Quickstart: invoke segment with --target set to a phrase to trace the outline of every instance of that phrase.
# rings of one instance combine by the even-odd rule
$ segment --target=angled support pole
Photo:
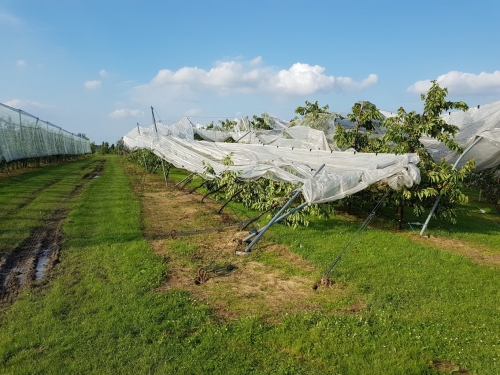
[[[262,236],[271,226],[277,222],[282,220],[291,214],[306,206],[309,203],[305,202],[283,215],[283,211],[284,212],[302,192],[303,187],[302,187],[296,191],[296,192],[290,199],[278,212],[269,222],[266,226],[259,230],[257,233],[253,234],[242,240],[243,242],[247,242],[250,238],[255,237],[248,245],[245,250],[246,253],[250,252],[252,247],[259,241]],[[322,164],[316,171],[311,178],[313,178],[324,168],[325,164]]]
[[[159,158],[161,159],[161,164],[162,166],[165,183],[166,186],[168,186],[167,175],[165,169],[164,162],[163,158]],[[151,110],[152,114],[153,122],[155,129],[156,135],[158,135],[157,127],[155,118],[154,114],[154,110],[152,106],[151,105]]]
[[[145,157],[144,149],[142,149],[142,154],[144,163],[144,167],[147,173],[147,165]],[[139,124],[137,121],[137,127],[138,133],[140,136],[140,129]]]
[[[273,223],[274,224],[279,222],[283,220],[290,215],[300,210],[309,204],[307,203],[309,202],[303,202],[303,203],[289,211],[289,212],[278,217]],[[242,240],[242,242],[246,242],[248,243],[251,239],[257,235],[266,228],[264,227],[252,233],[251,234]],[[252,223],[254,221],[270,210],[270,209],[265,211],[261,214],[254,220],[255,219],[252,219]],[[245,227],[241,228],[244,229]],[[246,226],[248,225],[247,223]]]
[[[252,131],[250,130],[247,132],[237,140],[234,142],[237,143]]]
[[[182,190],[183,190],[185,186],[191,182],[192,182],[192,181],[197,174],[196,173],[192,173],[189,177],[188,175],[189,178],[186,179],[184,183],[180,188]]]
[[[184,182],[188,179],[193,177],[194,173],[192,173],[190,174],[176,184],[175,187],[176,187]]]
[[[433,214],[437,207],[440,200],[441,196],[438,196],[421,230],[420,235],[421,236],[423,235]],[[455,170],[457,165],[470,150],[484,137],[480,136],[479,137],[475,139],[473,143],[463,152],[453,165],[452,170]]]

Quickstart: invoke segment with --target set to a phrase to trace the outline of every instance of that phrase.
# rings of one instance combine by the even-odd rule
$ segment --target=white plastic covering
[[[10,162],[11,161],[25,158],[55,155],[77,155],[91,152],[89,141],[77,135],[68,132],[56,126],[41,120],[21,110],[10,107],[0,103],[0,161]]]
[[[264,121],[274,130],[257,130],[251,129],[248,119],[234,119],[238,123],[230,131],[214,130],[208,130],[199,124],[194,125],[187,119],[180,120],[186,123],[190,123],[196,133],[208,141],[223,142],[230,138],[239,143],[255,143],[285,147],[318,150],[331,150],[340,151],[333,139],[336,124],[349,130],[354,128],[355,124],[346,119],[342,119],[335,113],[329,114],[320,114],[314,117],[306,117],[299,119],[295,119],[291,122],[280,120],[264,114]],[[500,101],[472,108],[466,112],[458,111],[445,114],[441,117],[449,124],[457,125],[459,129],[455,139],[466,152],[463,156],[450,150],[443,144],[429,137],[422,137],[422,142],[438,163],[443,156],[448,163],[453,164],[458,161],[457,165],[459,169],[469,158],[474,158],[476,163],[476,170],[483,170],[498,165],[500,161]],[[385,131],[380,122],[376,122],[372,137],[382,137]],[[396,116],[395,112],[380,111],[384,118]]]
[[[420,182],[420,175],[417,166],[418,158],[416,154],[397,155],[389,154],[375,154],[329,151],[314,149],[294,148],[260,144],[223,143],[219,142],[195,141],[189,136],[182,137],[169,135],[184,133],[173,128],[186,124],[179,122],[164,128],[162,124],[157,135],[153,126],[135,128],[123,137],[125,146],[131,149],[149,148],[157,155],[177,167],[202,175],[209,180],[215,175],[207,175],[205,165],[210,165],[218,176],[228,169],[239,173],[239,178],[245,180],[254,180],[262,178],[293,183],[303,184],[303,195],[308,203],[319,203],[337,200],[364,189],[374,182],[385,181],[394,189],[400,189],[404,186],[409,187]],[[222,160],[229,155],[234,165],[223,165]],[[322,164],[326,165],[316,177],[312,178],[314,173]]]
[[[265,123],[273,129],[269,130],[253,129],[250,124],[248,118],[235,119],[236,125],[230,130],[225,130],[218,128],[208,129],[204,126],[198,123],[194,125],[187,117],[180,121],[186,124],[190,123],[195,133],[205,140],[215,142],[223,142],[229,139],[237,143],[274,145],[274,146],[320,150],[330,150],[326,135],[323,131],[314,129],[306,126],[290,126],[290,122],[277,119],[269,116],[265,116]]]
[[[459,130],[454,139],[466,150],[479,138],[481,138],[473,147],[466,152],[457,164],[458,168],[462,167],[466,161],[471,158],[475,158],[476,168],[478,171],[494,167],[500,163],[500,101],[472,108],[465,112],[459,111],[446,114],[441,117],[448,123],[458,126]],[[428,149],[436,160],[444,157],[448,163],[455,163],[461,155],[449,150],[443,145],[429,138],[423,138],[422,141],[427,149]]]

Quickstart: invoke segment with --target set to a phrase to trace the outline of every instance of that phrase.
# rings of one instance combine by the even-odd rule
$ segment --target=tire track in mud
[[[33,230],[29,238],[0,261],[0,299],[4,302],[13,302],[19,293],[31,285],[42,280],[48,270],[54,266],[58,259],[62,238],[62,224],[68,213],[66,210],[57,210],[45,221],[44,226]]]
[[[43,284],[51,270],[59,261],[59,255],[62,248],[62,242],[64,235],[62,226],[70,210],[58,208],[53,211],[44,221],[42,225],[33,229],[29,237],[23,241],[20,245],[11,251],[0,255],[0,303],[9,305],[14,302],[20,293],[29,288],[38,286]],[[67,196],[67,200],[75,199],[81,192],[84,186],[103,172],[105,160],[100,160],[91,172],[86,174],[82,178],[83,182],[77,185]]]

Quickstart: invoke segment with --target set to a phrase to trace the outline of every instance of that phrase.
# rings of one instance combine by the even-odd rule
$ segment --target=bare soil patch
[[[430,363],[429,367],[433,369],[435,369],[440,372],[451,374],[470,374],[470,372],[463,367],[461,366],[456,365],[455,363],[451,361],[434,360]]]
[[[346,287],[338,284],[313,290],[320,271],[301,257],[291,252],[283,245],[266,243],[264,238],[250,255],[235,255],[239,240],[247,236],[248,232],[239,230],[237,217],[226,211],[216,214],[222,204],[206,199],[202,204],[202,193],[190,193],[188,188],[180,191],[171,181],[167,188],[159,175],[143,175],[137,178],[137,173],[141,173],[136,166],[128,165],[127,168],[132,181],[132,186],[140,198],[143,210],[143,232],[157,254],[165,258],[168,264],[168,276],[158,292],[179,289],[192,293],[193,299],[208,303],[222,320],[258,315],[270,321],[278,321],[283,314],[302,312],[343,313],[355,314],[364,309],[365,304],[352,298]],[[263,252],[272,258],[272,262],[259,261]],[[200,283],[200,273],[204,275],[205,270],[207,278]]]

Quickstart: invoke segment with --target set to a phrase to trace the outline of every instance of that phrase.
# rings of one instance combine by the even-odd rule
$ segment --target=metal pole
[[[161,159],[162,170],[163,169],[164,178],[166,186],[168,186],[167,176],[165,170],[163,158],[159,158]],[[156,134],[158,135],[156,122],[154,114],[154,110],[152,106],[151,105],[151,110],[152,114],[153,122],[155,129]]]
[[[190,179],[189,177],[180,188],[181,190],[184,189],[185,186],[191,182],[192,182],[193,178],[197,175],[193,173],[193,174],[190,175]]]
[[[278,212],[269,222],[269,223],[258,232],[255,237],[245,250],[245,252],[250,252],[251,249],[255,244],[270,227],[280,219],[282,214],[293,202],[303,190],[303,185]],[[324,168],[325,164],[322,164],[316,171],[311,178],[313,178]],[[303,204],[308,202],[305,202],[298,207],[305,205]],[[247,240],[248,236],[247,238],[242,241]],[[285,217],[289,215],[284,215]]]
[[[307,205],[308,205],[308,202],[303,202],[303,203],[296,207],[291,210],[285,214],[284,214],[276,219],[273,224],[274,224],[281,221],[290,215],[298,211]],[[247,242],[252,238],[261,232],[265,228],[262,228],[252,233],[244,239],[243,238],[242,242]]]
[[[269,228],[271,225],[275,223],[278,217],[282,214],[285,209],[289,207],[292,202],[296,199],[301,192],[303,190],[299,189],[296,192],[288,201],[279,211],[269,222],[269,223],[255,234],[253,234],[242,240],[245,242],[250,238],[255,237],[252,241],[247,247],[245,251],[246,252],[250,252],[250,250],[254,245],[262,236]]]
[[[441,197],[440,194],[436,199],[436,200],[423,226],[420,233],[420,236],[422,236],[426,229],[430,220],[432,215],[436,209]]]
[[[142,153],[144,164],[145,169],[147,172],[147,165],[145,157],[144,149],[142,149]],[[138,133],[140,136],[140,129],[138,121],[137,124]]]
[[[438,196],[421,230],[420,235],[421,237],[425,231],[427,227],[431,217],[436,209],[441,197],[442,196]],[[452,171],[456,169],[456,167],[465,155],[467,153],[484,137],[480,136],[460,155],[460,156],[457,160],[452,167]]]
[[[196,173],[191,173],[175,185],[175,187],[176,187],[182,183],[186,180],[190,178],[192,178],[192,176]]]
[[[250,130],[242,136],[237,140],[234,142],[237,143],[252,131]]]

